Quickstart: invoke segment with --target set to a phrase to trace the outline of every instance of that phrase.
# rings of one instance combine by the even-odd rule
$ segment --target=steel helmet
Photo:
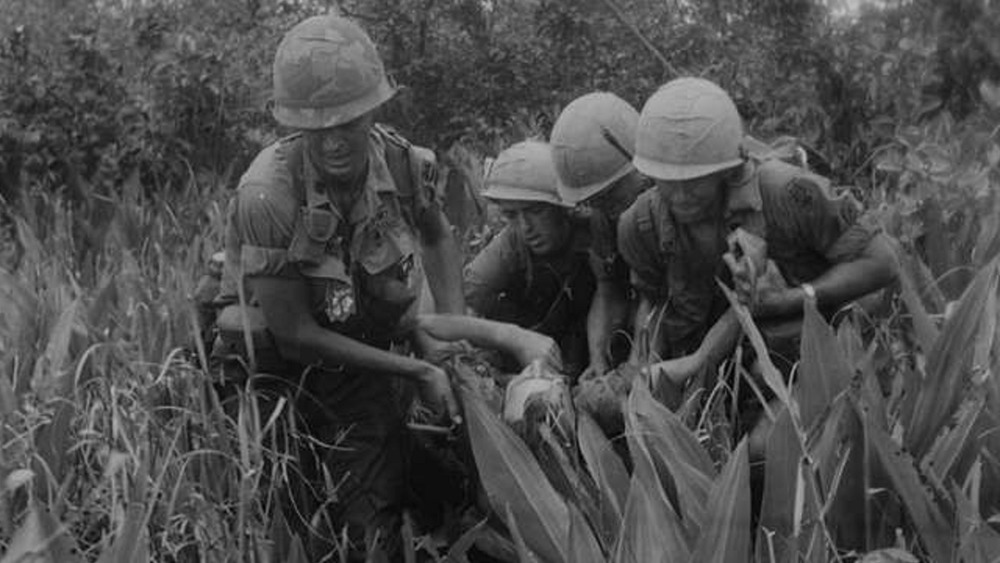
[[[495,201],[543,202],[565,207],[572,207],[560,199],[556,189],[557,179],[549,144],[541,141],[527,140],[515,144],[502,151],[487,169],[484,182],[486,189],[482,196]]]
[[[273,115],[280,124],[300,129],[320,129],[339,125],[357,118],[381,105],[394,95],[395,90],[389,83],[381,60],[373,43],[366,33],[353,21],[339,16],[327,15],[311,17],[299,23],[286,34],[278,47],[273,64]]]
[[[593,92],[577,98],[564,108],[554,125],[550,138],[558,180],[559,196],[565,201],[572,204],[579,203],[599,193],[635,169],[631,161],[634,150],[636,126],[639,114],[631,105],[614,94],[606,92]]]
[[[648,99],[639,117],[634,164],[644,175],[663,180],[685,180],[700,177],[741,164],[742,122],[734,103],[725,91],[710,81],[700,78],[686,77],[669,81]]]

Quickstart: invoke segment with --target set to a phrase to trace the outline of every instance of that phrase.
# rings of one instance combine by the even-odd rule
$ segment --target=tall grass
[[[53,194],[29,194],[13,212],[16,249],[0,271],[0,460],[0,539],[5,547],[4,563],[20,561],[32,553],[46,561],[269,561],[288,546],[272,546],[275,491],[265,471],[282,472],[286,457],[263,448],[265,426],[250,395],[240,395],[235,417],[224,415],[195,339],[199,329],[191,292],[212,251],[222,247],[223,182],[192,182],[184,188],[155,197],[145,196],[136,176],[119,195],[72,206]]]
[[[1000,542],[996,524],[1000,510],[1000,397],[999,279],[995,221],[965,200],[943,200],[979,227],[963,229],[962,249],[937,260],[951,269],[971,255],[968,284],[942,292],[933,276],[948,275],[914,257],[948,245],[947,230],[926,229],[914,240],[908,199],[882,191],[883,218],[908,249],[899,296],[887,318],[874,319],[853,311],[833,327],[807,309],[800,360],[790,386],[765,365],[764,382],[781,404],[766,414],[773,422],[764,460],[749,459],[747,443],[733,439],[739,387],[752,384],[740,358],[752,348],[763,359],[762,341],[751,339],[721,368],[713,388],[703,390],[674,413],[661,406],[638,384],[626,405],[628,464],[587,418],[579,419],[576,445],[566,450],[553,439],[544,458],[537,458],[472,395],[465,395],[472,444],[485,492],[522,560],[620,562],[683,559],[693,561],[991,561]],[[23,561],[300,561],[303,552],[276,506],[280,486],[293,468],[285,444],[287,408],[266,416],[251,394],[240,393],[227,411],[220,406],[203,348],[196,346],[199,326],[192,294],[212,252],[221,247],[227,178],[195,178],[176,190],[147,190],[134,175],[112,196],[95,194],[74,203],[42,190],[20,197],[4,232],[0,280],[0,563]],[[471,545],[493,533],[481,520],[456,542],[446,560],[462,561]],[[479,246],[484,213],[478,207],[461,210],[468,222],[463,241],[468,252]],[[479,178],[478,156],[456,151],[449,160],[459,177]],[[759,518],[750,522],[750,480],[763,486]],[[991,160],[985,194],[995,201],[997,163]],[[935,198],[949,189],[942,179],[927,197]]]

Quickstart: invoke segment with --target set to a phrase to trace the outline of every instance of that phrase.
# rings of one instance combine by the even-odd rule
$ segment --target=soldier
[[[741,145],[742,121],[730,97],[714,83],[700,78],[680,78],[667,83],[646,102],[639,119],[634,163],[641,173],[655,179],[656,188],[641,195],[620,218],[618,236],[620,249],[631,269],[631,281],[641,296],[636,319],[637,331],[646,325],[659,334],[653,350],[666,360],[654,370],[661,380],[682,387],[690,377],[712,367],[730,353],[741,331],[735,317],[714,279],[730,279],[756,319],[766,322],[801,315],[804,299],[814,299],[822,310],[830,311],[895,281],[897,260],[888,240],[849,196],[834,197],[827,179],[777,159],[761,160],[747,156]],[[649,315],[655,306],[664,309],[661,315]]]
[[[553,337],[563,352],[565,373],[575,377],[587,364],[586,325],[587,310],[594,292],[594,278],[588,267],[586,233],[572,216],[568,205],[561,202],[556,192],[556,179],[549,144],[538,141],[523,141],[501,152],[487,172],[485,197],[499,205],[507,224],[468,265],[465,271],[466,302],[475,314],[491,319],[510,323]]]
[[[304,522],[332,521],[326,530],[310,529],[311,558],[327,555],[342,526],[347,527],[354,558],[368,551],[398,554],[398,531],[405,489],[407,436],[401,407],[395,395],[397,379],[414,383],[427,404],[460,421],[446,372],[428,362],[393,351],[406,345],[426,271],[438,313],[462,313],[460,254],[435,197],[433,154],[411,146],[397,135],[373,123],[372,112],[394,95],[373,42],[355,22],[331,14],[307,19],[290,29],[277,48],[273,68],[275,120],[296,131],[261,151],[242,178],[229,213],[223,290],[241,302],[220,314],[219,328],[235,335],[218,343],[222,354],[239,351],[243,341],[252,340],[256,371],[277,375],[256,387],[294,393],[297,411],[311,436],[311,448],[300,447],[302,470],[312,488],[314,506],[304,514]],[[324,483],[336,485],[336,496],[329,497]]]
[[[631,105],[613,94],[605,92],[593,92],[577,98],[562,111],[553,128],[550,139],[558,180],[558,194],[566,204],[583,206],[589,210],[591,240],[589,249],[590,265],[596,281],[596,289],[587,314],[587,332],[590,363],[580,379],[587,379],[603,375],[623,356],[628,344],[616,343],[613,334],[629,325],[628,267],[617,251],[616,226],[619,215],[652,183],[639,174],[632,164],[638,113]]]

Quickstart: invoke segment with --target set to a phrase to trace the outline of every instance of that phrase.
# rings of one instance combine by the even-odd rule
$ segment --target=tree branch
[[[623,10],[616,4],[615,0],[602,0],[607,7],[612,11],[618,20],[628,28],[650,53],[660,61],[666,71],[674,77],[680,76],[683,74],[674,67],[666,57],[638,28],[635,24],[629,21]]]

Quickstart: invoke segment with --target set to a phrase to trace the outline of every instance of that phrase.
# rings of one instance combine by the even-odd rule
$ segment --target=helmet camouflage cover
[[[635,169],[631,161],[635,143],[635,132],[639,114],[630,104],[614,94],[607,92],[592,92],[576,99],[564,108],[553,127],[550,141],[559,182],[559,194],[564,201],[573,204],[582,202],[600,193]]]
[[[482,196],[494,201],[531,202],[546,203],[562,207],[572,207],[560,200],[556,187],[557,179],[550,145],[546,142],[534,140],[527,140],[515,144],[502,151],[487,169],[484,181],[486,188]]]
[[[273,64],[273,82],[274,100],[272,112],[278,123],[300,129],[318,129],[337,126],[355,119],[376,108],[392,97],[396,91],[390,84],[375,46],[366,33],[353,21],[339,16],[327,15],[311,17],[299,23],[286,34],[278,47]]]
[[[640,114],[636,137],[636,152],[633,161],[640,172],[655,179],[681,181],[705,176],[741,164],[742,121],[732,100],[724,90],[709,80],[693,77],[683,77],[668,82],[649,98]]]

